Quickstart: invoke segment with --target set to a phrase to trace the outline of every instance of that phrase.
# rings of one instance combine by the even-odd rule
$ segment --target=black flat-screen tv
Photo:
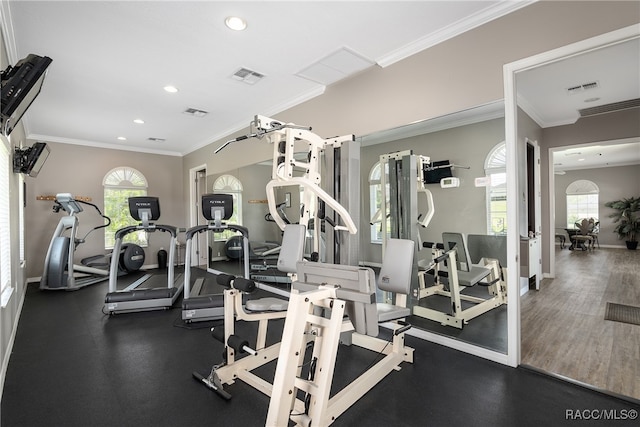
[[[16,148],[14,156],[14,173],[22,173],[34,177],[38,175],[42,167],[49,156],[50,150],[46,143],[42,142],[36,142],[31,147],[24,149]]]
[[[52,63],[52,59],[48,57],[42,57],[34,54],[30,54],[25,58],[20,61],[13,67],[9,66],[1,73],[1,89],[0,93],[1,99],[0,130],[5,136],[8,136],[40,92],[42,87],[48,66]]]
[[[445,160],[441,161],[436,161],[423,165],[423,179],[426,184],[440,184],[440,181],[444,178],[452,177],[453,176],[451,164],[449,160]]]

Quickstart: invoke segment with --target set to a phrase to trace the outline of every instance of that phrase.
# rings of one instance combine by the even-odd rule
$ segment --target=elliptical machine
[[[113,254],[92,256],[81,260],[81,265],[74,264],[74,256],[76,248],[83,243],[92,232],[109,226],[111,222],[110,218],[104,215],[96,204],[84,201],[77,200],[69,193],[61,193],[56,195],[53,211],[58,212],[63,209],[68,215],[61,218],[53,234],[45,259],[44,267],[40,283],[40,290],[65,290],[70,291],[107,280],[109,276],[109,258],[114,256]],[[133,244],[125,244],[121,249],[118,256],[119,274],[122,275],[137,271],[142,267],[145,257],[144,251],[140,246]],[[79,221],[77,214],[84,211],[81,204],[93,206],[101,217],[105,219],[107,223],[92,228],[81,238],[77,238]],[[65,234],[69,231],[69,235]]]

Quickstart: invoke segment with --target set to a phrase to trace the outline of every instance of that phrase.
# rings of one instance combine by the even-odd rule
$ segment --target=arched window
[[[599,197],[599,189],[597,185],[591,181],[587,180],[578,180],[570,183],[566,190],[566,201],[567,223],[567,228],[574,228],[574,224],[579,220],[593,218],[597,220],[599,213],[598,209]]]
[[[372,243],[382,243],[382,235],[381,218],[377,218],[380,214],[382,203],[388,199],[389,193],[388,184],[386,191],[386,197],[383,197],[381,181],[381,176],[382,170],[380,162],[376,162],[372,167],[369,174],[369,189],[370,215],[369,215],[371,222],[374,222],[370,227],[370,238]],[[390,230],[389,218],[387,220],[387,230]],[[375,216],[377,221],[373,221]],[[384,172],[388,173],[388,169]]]
[[[506,145],[504,141],[495,146],[488,154],[485,160],[485,176],[489,177],[490,182],[486,187],[487,230],[487,233],[491,235],[501,235],[507,233],[507,218],[506,163]]]
[[[115,232],[124,227],[137,224],[137,221],[132,218],[129,212],[128,201],[129,197],[143,196],[147,196],[147,179],[138,171],[129,167],[124,166],[115,168],[108,172],[103,179],[104,195],[104,214],[112,219],[109,227],[105,228],[105,249],[112,249],[115,243]],[[147,234],[143,231],[128,234],[122,241],[129,242],[143,246],[147,246]]]
[[[241,182],[235,177],[231,175],[226,174],[220,176],[214,181],[213,188],[213,192],[216,193],[231,194],[233,198],[233,214],[228,222],[233,224],[242,225],[242,197],[243,187]],[[226,230],[222,233],[215,233],[216,240],[226,240],[237,233],[231,230]]]

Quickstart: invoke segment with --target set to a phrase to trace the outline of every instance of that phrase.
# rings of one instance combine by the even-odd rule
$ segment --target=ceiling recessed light
[[[582,158],[579,158],[578,161],[583,161],[586,159]]]
[[[178,91],[178,90],[175,86],[169,85],[168,85],[163,88],[166,92],[173,93],[177,93]]]
[[[140,119],[134,119],[133,122],[139,124],[143,124],[145,123],[144,120]]]
[[[241,31],[245,29],[246,29],[247,25],[246,21],[243,19],[239,17],[234,16],[230,16],[225,19],[225,23],[227,27],[233,30],[237,31]]]
[[[120,136],[116,138],[121,141],[126,141],[127,139],[126,137]]]

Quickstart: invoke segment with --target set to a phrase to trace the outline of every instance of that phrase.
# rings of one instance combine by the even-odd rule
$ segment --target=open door
[[[521,149],[521,161],[526,167],[521,169],[519,186],[521,190],[520,211],[520,296],[531,290],[539,290],[542,272],[542,245],[540,177],[540,151],[538,143],[525,137],[524,145]]]
[[[529,265],[530,289],[539,290],[540,284],[542,277],[542,238],[541,197],[541,185],[540,148],[537,141],[526,140],[527,147],[527,217],[530,245],[534,249],[530,252],[529,261]]]

